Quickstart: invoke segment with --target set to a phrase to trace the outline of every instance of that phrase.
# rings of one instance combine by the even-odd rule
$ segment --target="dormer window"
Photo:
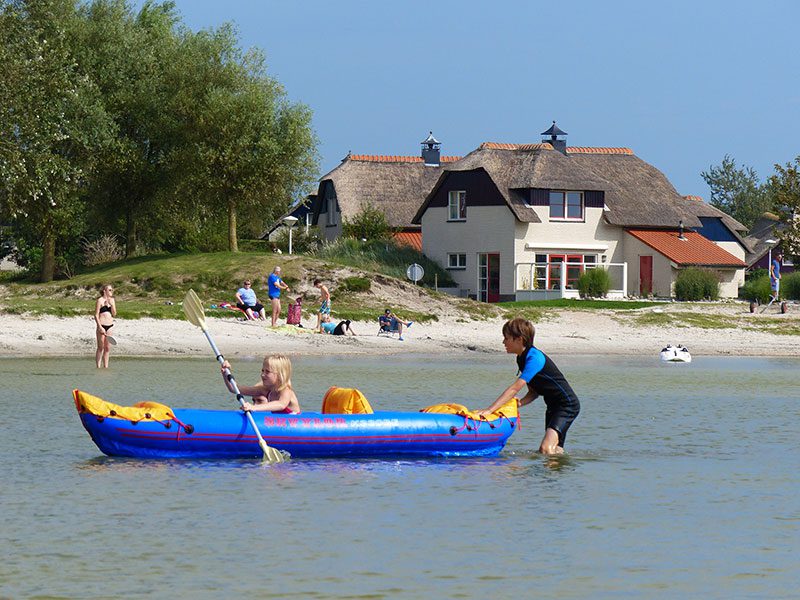
[[[583,192],[571,191],[562,192],[558,191],[550,191],[549,196],[550,220],[584,221],[584,196]]]
[[[448,221],[462,221],[466,220],[466,191],[461,190],[459,191],[450,191],[448,194]]]

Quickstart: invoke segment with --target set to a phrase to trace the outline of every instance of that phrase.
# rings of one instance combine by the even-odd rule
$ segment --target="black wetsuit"
[[[548,356],[534,347],[528,347],[517,358],[517,364],[520,371],[519,377],[527,382],[529,387],[542,396],[547,408],[545,418],[545,427],[554,429],[559,435],[559,446],[563,447],[567,431],[574,420],[580,412],[580,403],[577,396],[556,365]]]

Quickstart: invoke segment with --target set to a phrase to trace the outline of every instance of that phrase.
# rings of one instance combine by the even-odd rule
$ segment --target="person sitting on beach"
[[[347,335],[348,333],[353,336],[356,336],[355,332],[350,328],[351,321],[349,320],[340,321],[338,324],[334,324],[329,314],[323,317],[321,325],[321,332],[333,335]]]
[[[384,312],[384,314],[379,317],[379,323],[381,331],[389,333],[397,331],[399,335],[399,340],[403,341],[402,331],[404,326],[407,328],[413,324],[413,321],[406,322],[394,314],[388,307]]]
[[[240,386],[239,390],[242,394],[253,398],[253,403],[243,402],[243,411],[270,411],[274,413],[289,414],[297,414],[301,413],[299,402],[292,386],[291,380],[292,368],[290,359],[286,355],[276,354],[264,357],[261,373],[261,381],[253,386]],[[225,383],[231,393],[235,393],[233,386],[226,376],[225,370],[231,371],[231,364],[226,360],[221,364],[221,369]]]
[[[506,322],[502,329],[504,346],[507,353],[515,354],[519,373],[518,378],[487,408],[478,412],[482,416],[488,416],[515,397],[522,388],[528,386],[527,394],[519,400],[519,407],[532,403],[541,392],[546,405],[545,424],[545,433],[538,451],[543,454],[563,454],[567,431],[580,411],[580,404],[577,396],[561,372],[552,360],[534,346],[535,327],[531,322],[523,318],[516,318]]]
[[[237,307],[244,312],[248,320],[254,320],[259,317],[262,320],[266,320],[265,309],[263,305],[258,302],[256,294],[251,285],[250,279],[243,281],[243,287],[236,292]]]

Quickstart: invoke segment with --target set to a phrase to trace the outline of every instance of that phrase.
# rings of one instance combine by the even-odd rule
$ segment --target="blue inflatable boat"
[[[504,407],[489,420],[480,419],[460,405],[437,405],[432,412],[370,412],[363,414],[340,414],[305,412],[293,415],[258,412],[252,413],[261,434],[268,445],[296,457],[326,457],[349,456],[371,457],[392,456],[490,456],[500,453],[517,424],[516,401],[513,406]],[[176,409],[155,402],[144,402],[131,407],[119,406],[75,389],[73,395],[83,425],[99,449],[106,455],[145,458],[215,458],[260,457],[262,453],[256,436],[243,412],[231,410]]]

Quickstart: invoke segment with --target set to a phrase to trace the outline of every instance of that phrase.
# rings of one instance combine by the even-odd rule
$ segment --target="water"
[[[567,437],[568,456],[552,460],[535,454],[544,427],[541,400],[524,409],[522,425],[500,457],[489,459],[385,460],[297,460],[271,467],[255,461],[147,461],[102,457],[78,421],[69,392],[75,386],[120,404],[149,398],[180,407],[234,407],[212,360],[144,360],[112,358],[112,370],[98,373],[87,359],[0,360],[0,487],[0,598],[165,598],[169,597],[346,598],[797,598],[800,521],[800,409],[797,379],[800,358],[698,358],[690,365],[661,365],[656,358],[597,358],[556,356],[582,401],[583,411]],[[294,382],[304,407],[317,410],[328,385],[359,386],[377,409],[415,409],[444,400],[481,408],[495,398],[514,374],[513,359],[499,354],[488,358],[296,358]],[[234,364],[239,382],[255,383],[261,365],[256,360]]]

